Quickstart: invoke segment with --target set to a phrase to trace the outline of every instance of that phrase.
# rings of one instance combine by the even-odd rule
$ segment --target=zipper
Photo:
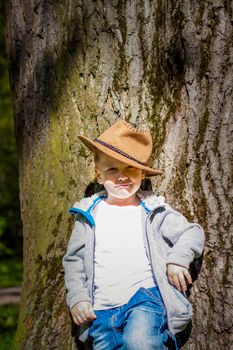
[[[149,213],[146,218],[145,223],[145,235],[147,243],[147,246],[149,258],[152,269],[152,272],[155,280],[157,283],[155,276],[155,274],[153,270],[152,264],[151,251],[150,249],[148,236],[147,231],[147,221],[148,221],[151,214],[152,213]]]
[[[95,230],[96,232],[96,226],[93,226],[93,236],[94,234],[93,243],[92,259],[93,271],[92,278],[91,293],[92,293],[91,297],[92,301],[92,305],[94,305],[94,286],[95,268],[94,263],[95,251],[96,239],[96,235]],[[91,207],[90,209],[89,207],[89,213],[91,213],[99,202],[105,198],[106,196],[102,195],[104,196],[99,196],[98,199],[96,199]]]
[[[93,245],[93,250],[92,254],[93,260],[92,258],[93,268],[92,284],[91,288],[92,292],[92,297],[91,295],[92,301],[92,306],[94,306],[94,283],[95,271],[94,264],[95,248],[96,242],[95,227],[93,229],[94,240]]]

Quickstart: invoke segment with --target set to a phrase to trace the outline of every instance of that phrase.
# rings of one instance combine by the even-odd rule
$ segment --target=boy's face
[[[142,180],[145,176],[144,172],[140,169],[134,167],[122,162],[115,159],[101,152],[98,155],[98,160],[96,161],[95,168],[97,180],[100,184],[103,184],[108,193],[108,198],[115,199],[129,199],[131,196],[133,200],[136,196],[135,194],[140,187]]]

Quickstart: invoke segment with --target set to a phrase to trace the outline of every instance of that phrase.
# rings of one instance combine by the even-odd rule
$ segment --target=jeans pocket
[[[117,323],[117,315],[113,315],[115,316],[112,316],[111,320],[112,330],[113,328],[115,332],[119,333],[123,333],[123,326]]]
[[[164,307],[164,304],[158,288],[159,287],[146,288],[142,287],[143,290],[145,294],[151,298],[154,302]]]
[[[111,317],[111,325],[114,330],[119,333],[123,333],[123,326],[124,318],[120,317],[121,318],[118,318],[119,314],[119,312],[115,314]]]

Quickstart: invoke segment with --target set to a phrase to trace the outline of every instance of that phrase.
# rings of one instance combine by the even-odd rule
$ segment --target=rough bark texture
[[[12,0],[6,2],[6,30],[12,91],[14,100],[15,121],[20,160],[21,210],[24,228],[24,276],[20,320],[16,340],[16,349],[33,350],[72,350],[77,348],[71,333],[71,323],[64,300],[65,296],[61,258],[65,251],[73,223],[68,213],[68,207],[76,200],[82,197],[86,187],[93,180],[92,156],[77,139],[77,133],[83,133],[93,138],[119,117],[151,127],[154,141],[153,165],[165,169],[164,176],[155,178],[153,184],[158,193],[165,194],[168,201],[189,218],[202,224],[206,233],[207,243],[202,272],[199,279],[194,285],[191,298],[194,306],[193,330],[185,350],[232,349],[233,297],[232,289],[233,259],[231,211],[232,207],[231,164],[232,148],[232,65],[233,61],[232,2],[223,0],[207,1],[175,1],[171,0],[117,1],[66,0],[62,1]]]

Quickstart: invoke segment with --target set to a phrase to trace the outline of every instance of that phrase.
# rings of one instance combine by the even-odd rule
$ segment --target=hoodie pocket
[[[182,303],[186,306],[188,307],[190,304],[188,300],[179,290],[172,286],[173,290],[173,291],[176,295],[176,296],[180,301]]]
[[[173,293],[173,298],[175,298],[173,306],[173,310],[172,310],[170,318],[170,322],[172,325],[173,330],[175,334],[184,330],[191,319],[192,317],[192,306],[186,297],[174,287],[172,287]]]
[[[190,303],[186,297],[180,292],[177,289],[170,285],[170,303],[169,301],[170,308],[169,306],[170,311],[170,315],[172,319],[179,319],[184,321],[187,320],[191,319],[192,315],[192,307]]]

